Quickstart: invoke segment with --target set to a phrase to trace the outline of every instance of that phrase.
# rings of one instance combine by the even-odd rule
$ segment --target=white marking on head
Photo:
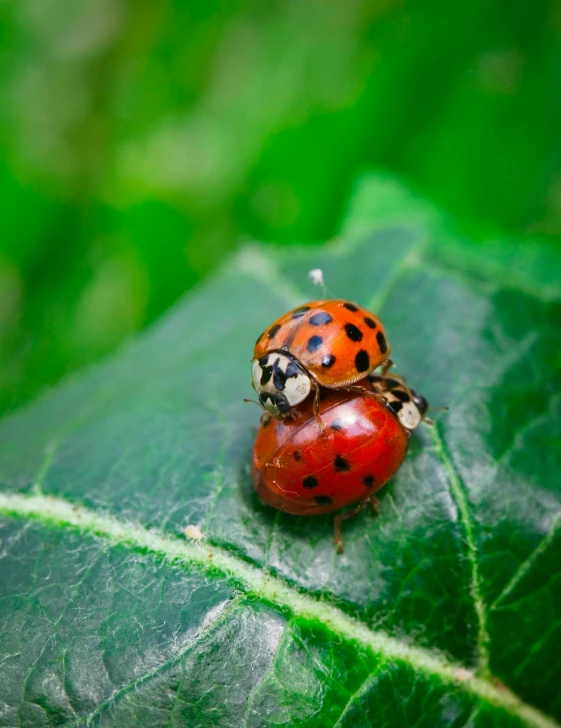
[[[281,352],[273,351],[254,361],[252,369],[252,381],[254,389],[258,394],[261,405],[274,416],[285,414],[294,406],[302,402],[309,394],[311,390],[310,378],[294,358]]]

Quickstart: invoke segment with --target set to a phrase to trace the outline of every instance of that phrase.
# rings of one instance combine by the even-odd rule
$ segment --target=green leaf
[[[0,726],[322,726],[486,726],[557,726],[561,716],[561,629],[560,356],[558,335],[561,313],[558,254],[539,243],[474,245],[460,237],[441,214],[389,179],[367,177],[358,188],[340,239],[320,249],[247,248],[135,343],[0,423],[1,540],[0,577]],[[305,279],[310,267],[323,268],[330,291],[374,309],[383,317],[399,370],[435,405],[449,405],[449,412],[435,412],[436,426],[415,433],[404,466],[381,495],[381,515],[359,517],[345,525],[345,554],[334,554],[331,517],[299,518],[275,512],[259,504],[251,486],[248,464],[259,411],[241,402],[250,392],[249,361],[255,336],[287,307],[318,295]],[[203,542],[187,542],[181,533],[187,524],[200,525]]]

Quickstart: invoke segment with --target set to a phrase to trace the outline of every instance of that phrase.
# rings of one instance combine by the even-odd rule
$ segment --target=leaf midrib
[[[221,548],[200,543],[188,543],[133,523],[123,523],[113,516],[100,514],[60,498],[44,496],[0,493],[0,512],[8,517],[34,519],[52,527],[72,529],[85,535],[103,538],[111,545],[118,546],[153,557],[162,558],[177,566],[194,566],[205,571],[218,571],[241,586],[246,594],[252,594],[298,617],[317,622],[330,629],[347,640],[386,658],[403,662],[418,671],[459,688],[494,706],[506,710],[534,728],[561,728],[557,722],[526,703],[508,689],[495,687],[489,680],[476,676],[464,667],[447,660],[437,652],[417,647],[380,632],[376,632],[336,607],[302,593],[277,577],[273,577]]]

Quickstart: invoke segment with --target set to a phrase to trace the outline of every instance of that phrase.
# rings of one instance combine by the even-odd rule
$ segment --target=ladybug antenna
[[[438,406],[432,407],[432,406],[427,409],[427,413],[428,411],[443,410],[447,411],[449,410],[449,406]],[[426,416],[426,412],[423,416],[423,421],[427,424],[433,426],[435,424],[433,420]]]
[[[261,408],[262,407],[260,403],[255,400],[246,398],[245,398],[242,400],[246,403],[252,403],[257,405]]]

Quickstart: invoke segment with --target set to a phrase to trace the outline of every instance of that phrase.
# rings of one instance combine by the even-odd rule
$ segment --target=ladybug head
[[[252,384],[258,395],[259,402],[264,409],[274,416],[281,417],[289,413],[292,408],[303,401],[309,394],[311,390],[311,384],[309,376],[296,360],[290,355],[284,352],[272,351],[261,357],[253,362],[252,377]]]

